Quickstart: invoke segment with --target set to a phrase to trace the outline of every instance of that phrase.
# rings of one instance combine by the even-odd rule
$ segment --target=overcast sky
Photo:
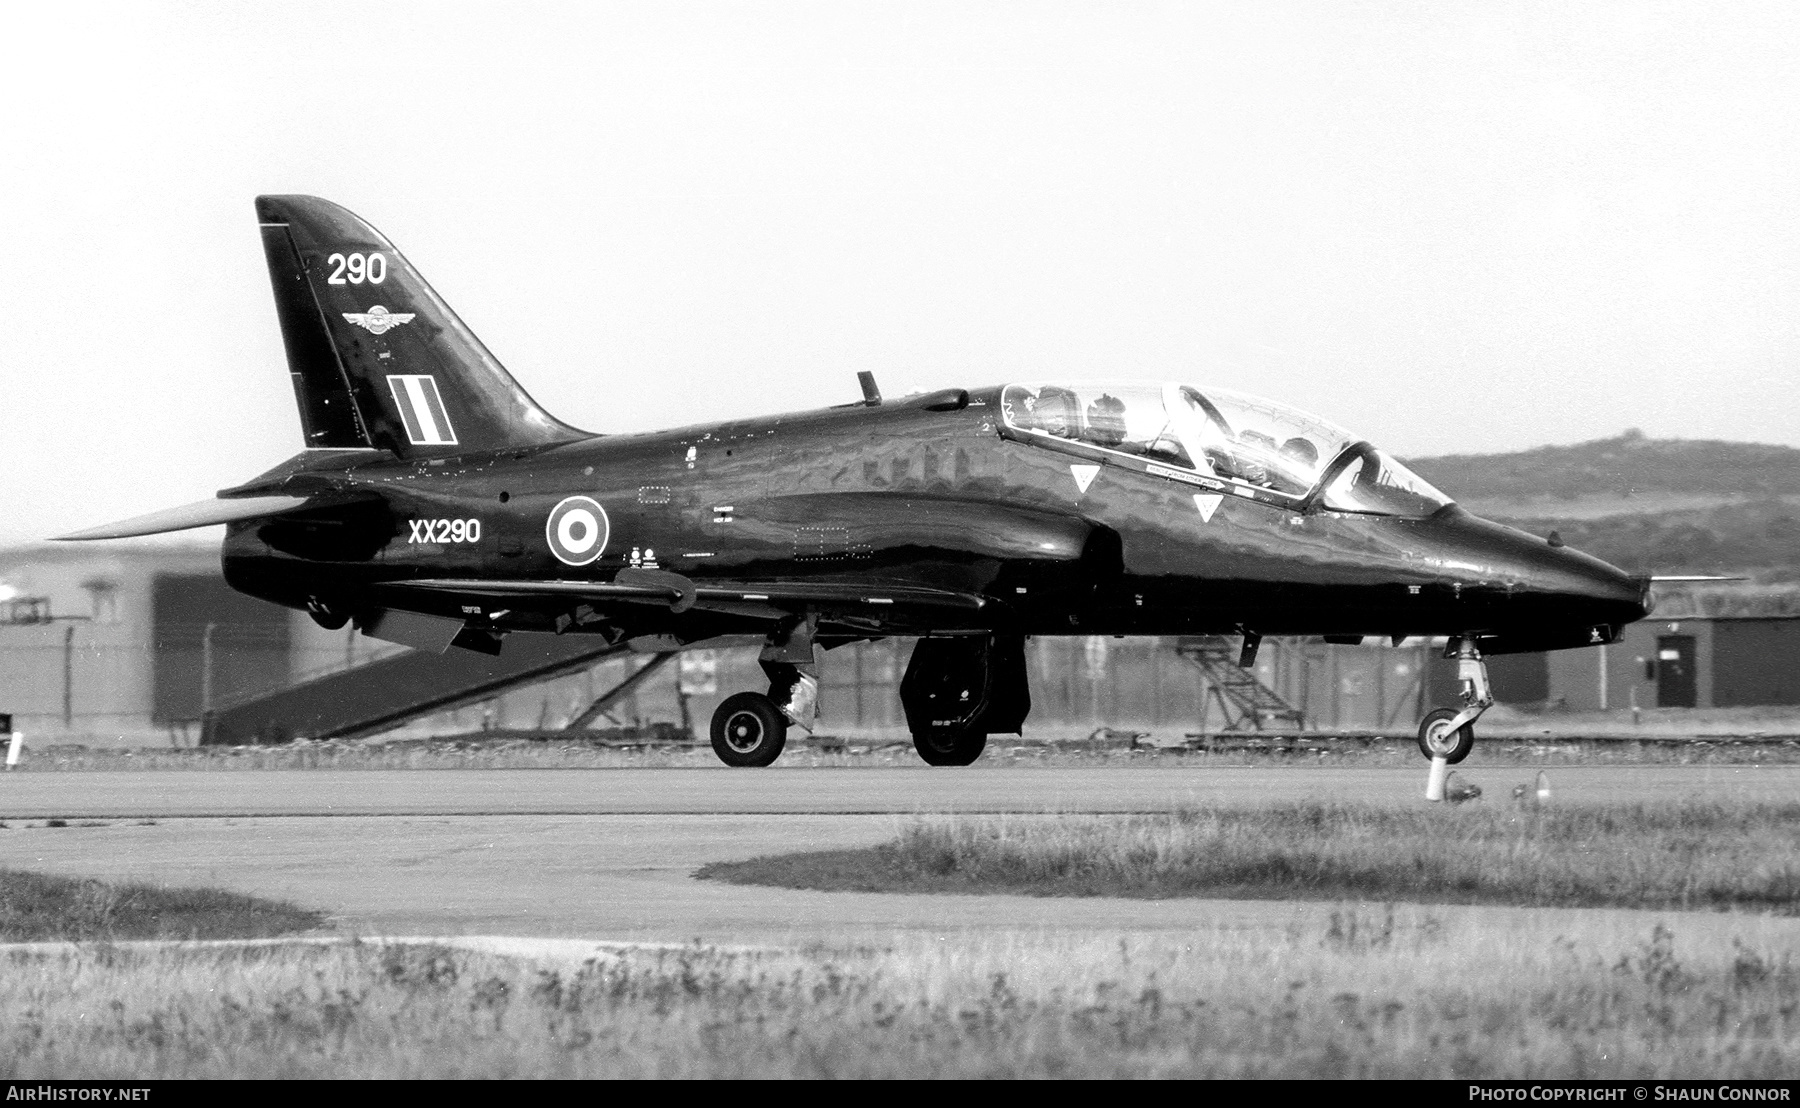
[[[1800,443],[1800,6],[1792,3],[960,3],[287,3],[54,5],[10,9],[0,39],[0,390],[6,448],[0,476],[0,542],[21,542],[207,496],[281,461],[302,445],[250,202],[258,192],[310,192],[346,205],[385,231],[547,409],[579,427],[617,433],[842,402],[857,397],[856,370],[874,370],[885,391],[1053,376],[1169,377],[1234,385],[1309,408],[1403,454],[1496,451],[1602,437],[1636,425],[1650,435]]]

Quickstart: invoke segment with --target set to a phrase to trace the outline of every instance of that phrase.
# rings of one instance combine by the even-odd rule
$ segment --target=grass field
[[[1142,816],[978,817],[922,816],[905,825],[896,841],[871,848],[785,855],[705,866],[696,876],[733,882],[828,890],[1099,896],[1409,900],[1416,902],[1697,909],[1750,909],[1788,915],[1800,913],[1800,804],[1687,802],[1673,805],[1626,804],[1561,806],[1538,810],[1492,806],[1392,808],[1352,803],[1289,803],[1254,809],[1196,809]]]
[[[604,952],[584,961],[513,958],[419,943],[138,948],[118,941],[146,935],[259,935],[316,926],[316,914],[215,891],[145,889],[0,871],[0,939],[98,939],[66,948],[0,950],[0,1079],[284,1078],[851,1077],[1791,1078],[1800,1039],[1800,928],[1775,914],[1466,909],[1393,900],[1481,899],[1482,882],[1513,887],[1515,902],[1795,907],[1798,805],[1568,807],[1535,812],[1465,806],[1398,810],[1318,804],[1150,817],[917,818],[889,849],[888,869],[913,868],[938,891],[995,890],[1188,895],[1196,859],[1233,868],[1240,894],[1309,896],[1263,924],[1221,923],[1200,909],[1186,930],[1100,938],[1069,932],[898,933],[874,947],[750,950],[696,946]]]
[[[99,946],[71,954],[9,954],[0,983],[9,1034],[0,1038],[0,1078],[581,1077],[1791,1077],[1800,1038],[1800,973],[1781,944],[1753,936],[1724,947],[1684,942],[1681,922],[1628,935],[1576,916],[1555,937],[1535,938],[1505,924],[1447,923],[1426,911],[1337,905],[1275,937],[1200,925],[1184,936],[1100,941],[1026,932],[969,938],[912,937],[877,951],[746,952],[704,948],[633,952],[558,967],[433,947],[346,946],[146,951]]]
[[[194,939],[253,938],[293,934],[322,927],[324,914],[291,905],[208,888],[172,888],[140,884],[117,884],[0,868],[0,942],[57,940],[110,941],[145,939]]]

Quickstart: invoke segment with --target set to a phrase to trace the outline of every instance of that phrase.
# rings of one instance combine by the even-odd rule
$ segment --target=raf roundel
[[[586,496],[571,496],[558,503],[548,516],[546,524],[546,540],[553,554],[563,563],[573,566],[587,565],[600,557],[606,546],[610,535],[610,525],[605,509],[596,501]]]

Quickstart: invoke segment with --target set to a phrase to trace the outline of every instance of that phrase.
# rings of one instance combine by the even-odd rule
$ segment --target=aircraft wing
[[[741,609],[746,604],[783,608],[810,605],[834,605],[876,610],[891,606],[976,611],[986,606],[988,599],[979,595],[922,586],[813,582],[711,581],[699,584],[674,573],[626,569],[612,582],[549,580],[426,579],[392,583],[389,587],[421,589],[503,599],[560,596],[597,602],[631,602],[664,604],[677,613],[693,607]]]
[[[295,510],[307,504],[309,498],[277,495],[208,500],[155,512],[114,523],[59,536],[54,541],[79,541],[136,537],[272,516]]]

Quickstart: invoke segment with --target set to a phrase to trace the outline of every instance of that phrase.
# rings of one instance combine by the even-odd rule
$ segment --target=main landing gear
[[[769,694],[746,692],[733,695],[721,703],[711,719],[710,740],[716,755],[726,764],[735,767],[760,767],[772,764],[782,752],[790,723],[809,730],[815,717],[819,682],[813,651],[816,622],[809,617],[771,634],[758,660],[770,681]]]
[[[1442,758],[1446,764],[1457,764],[1467,757],[1475,742],[1474,723],[1493,702],[1485,665],[1472,637],[1467,635],[1457,641],[1456,650],[1463,705],[1460,709],[1436,708],[1422,719],[1418,734],[1418,744],[1422,754],[1428,759]]]
[[[981,635],[921,639],[916,645],[899,691],[907,722],[920,757],[931,766],[961,766],[973,763],[984,751],[988,734],[1019,732],[1030,708],[1023,640],[1019,635]],[[799,621],[770,636],[759,660],[770,681],[770,693],[742,692],[727,698],[712,715],[710,735],[714,752],[726,765],[747,767],[768,766],[780,756],[791,724],[810,729],[815,716],[819,680],[813,656],[814,620]]]
[[[1030,709],[1022,636],[979,636],[920,639],[916,645],[901,685],[901,701],[917,753],[930,766],[961,766],[972,764],[984,751],[988,734],[1018,732]]]
[[[742,692],[727,698],[714,713],[710,729],[711,743],[717,756],[728,765],[746,767],[767,766],[777,758],[785,745],[788,721],[770,696],[754,692]]]

